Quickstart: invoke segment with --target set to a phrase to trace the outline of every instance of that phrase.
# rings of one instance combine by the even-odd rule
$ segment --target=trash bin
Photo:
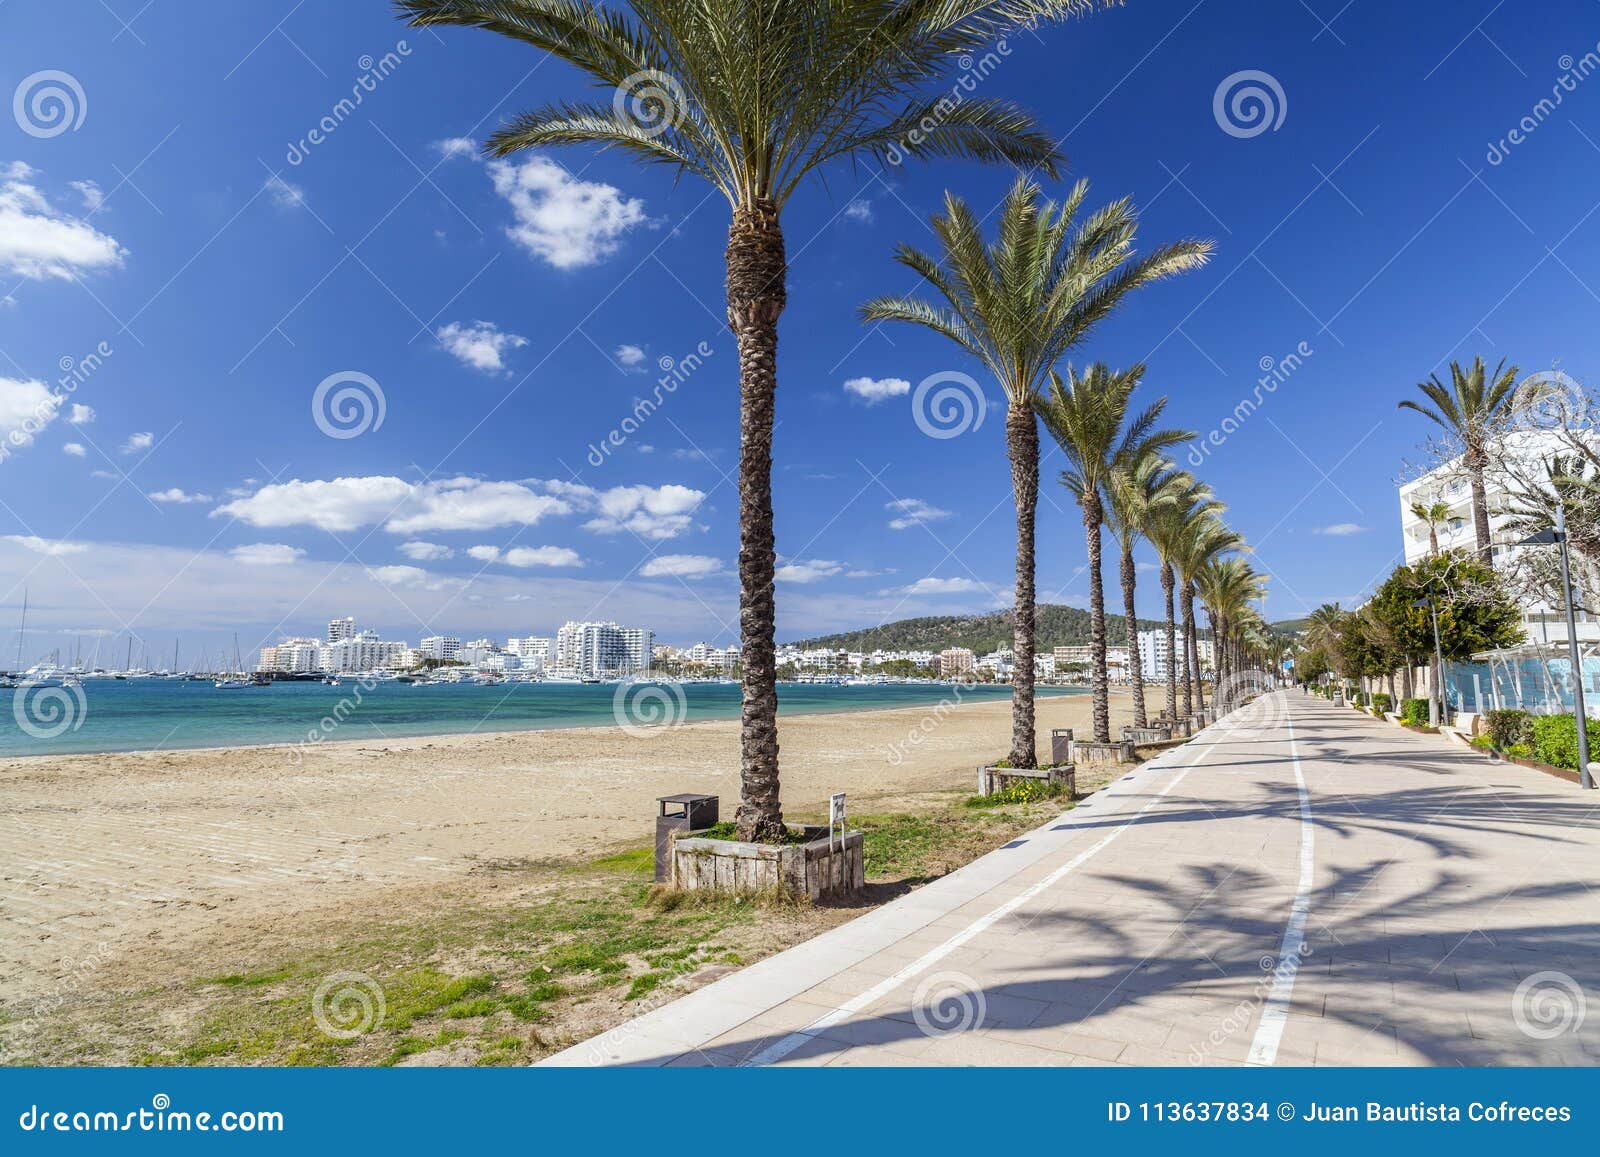
[[[1074,730],[1070,728],[1065,729],[1051,729],[1051,763],[1057,765],[1070,764],[1074,762],[1073,755]]]
[[[659,812],[656,825],[654,875],[655,882],[663,882],[668,878],[670,866],[668,857],[672,833],[702,830],[718,823],[719,800],[718,796],[683,793],[658,798]]]

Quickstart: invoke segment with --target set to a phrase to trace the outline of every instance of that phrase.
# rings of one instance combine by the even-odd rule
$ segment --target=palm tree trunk
[[[771,476],[776,384],[777,321],[786,303],[786,253],[777,206],[765,201],[735,209],[726,253],[728,317],[737,342],[740,365],[740,455],[738,477],[740,504],[740,614],[742,650],[741,801],[735,817],[739,839],[761,841],[781,838],[786,832],[782,819],[778,755],[775,644],[775,545]]]
[[[1181,662],[1183,695],[1186,715],[1194,713],[1192,666],[1191,660],[1193,631],[1192,616],[1193,612],[1192,601],[1187,596],[1187,588],[1185,585],[1182,601],[1181,659],[1174,657],[1174,662]]]
[[[1492,550],[1490,542],[1490,528],[1484,474],[1487,463],[1487,453],[1481,449],[1469,449],[1464,461],[1469,473],[1473,510],[1473,516],[1477,553],[1481,562],[1492,569]]]
[[[1138,645],[1138,634],[1135,599],[1136,583],[1135,565],[1131,540],[1123,543],[1120,562],[1120,576],[1126,621],[1126,633],[1129,652],[1129,668],[1133,702],[1133,722],[1135,727],[1145,727],[1148,722],[1145,703],[1142,661]]]
[[[1161,582],[1164,596],[1165,614],[1165,631],[1167,662],[1166,671],[1166,711],[1169,718],[1175,717],[1177,712],[1177,655],[1174,616],[1174,594],[1175,578],[1172,565],[1164,560],[1161,571]]]
[[[1197,623],[1194,613],[1194,602],[1197,594],[1192,582],[1185,588],[1186,618],[1189,635],[1188,643],[1193,670],[1193,680],[1197,709],[1204,710],[1205,704],[1203,685],[1203,675],[1198,647],[1198,632]],[[1216,640],[1213,638],[1214,654],[1216,653]]]
[[[1040,444],[1035,410],[1025,405],[1012,405],[1007,416],[1007,440],[1010,453],[1017,524],[1012,692],[1013,696],[1013,731],[1010,757],[1013,768],[1032,768],[1036,766],[1035,714],[1035,530],[1039,483]]]
[[[1438,538],[1436,526],[1431,520],[1429,523],[1429,557],[1435,557],[1438,555]]]
[[[1091,636],[1091,668],[1093,729],[1095,742],[1110,742],[1109,697],[1103,587],[1101,571],[1101,529],[1103,514],[1097,493],[1090,493],[1084,501],[1083,508],[1090,587]]]

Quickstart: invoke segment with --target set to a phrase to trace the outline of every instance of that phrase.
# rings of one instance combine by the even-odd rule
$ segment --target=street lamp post
[[[1576,640],[1575,601],[1570,575],[1568,536],[1566,528],[1564,504],[1557,503],[1554,529],[1536,533],[1523,541],[1520,545],[1558,545],[1561,569],[1562,593],[1568,636],[1568,648],[1574,686],[1576,727],[1580,781],[1583,788],[1592,790],[1595,785],[1589,769],[1589,750],[1583,670]]]
[[[1418,607],[1426,606],[1430,608],[1435,646],[1437,676],[1430,701],[1430,726],[1436,727],[1447,720],[1447,707],[1443,697],[1444,670],[1436,604],[1431,596],[1426,596],[1413,602],[1413,606]]]

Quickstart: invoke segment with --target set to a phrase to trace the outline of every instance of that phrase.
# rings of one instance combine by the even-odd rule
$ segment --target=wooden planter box
[[[669,886],[684,891],[707,890],[735,893],[781,893],[797,899],[816,901],[857,897],[864,890],[864,835],[860,830],[847,831],[841,840],[836,834],[830,841],[827,827],[806,826],[802,829],[809,841],[803,844],[773,845],[703,838],[691,833],[673,838]]]
[[[986,797],[1006,790],[1024,781],[1032,781],[1065,785],[1068,789],[1070,799],[1077,800],[1075,766],[1068,765],[1041,769],[1002,768],[990,766],[977,768],[978,794]]]
[[[1575,784],[1581,784],[1582,780],[1577,770],[1561,768],[1530,759],[1517,757],[1512,757],[1495,753],[1502,759],[1528,769],[1539,771]]]
[[[1075,754],[1085,762],[1101,764],[1110,763],[1131,763],[1135,761],[1134,745],[1131,739],[1106,743],[1087,741],[1077,741],[1075,745]]]

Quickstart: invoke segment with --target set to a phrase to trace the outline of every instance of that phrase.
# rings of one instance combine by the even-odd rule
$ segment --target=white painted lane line
[[[1311,891],[1314,880],[1314,829],[1309,795],[1298,751],[1290,709],[1286,698],[1286,720],[1292,762],[1298,791],[1300,815],[1300,875],[1295,898],[1280,946],[1273,982],[1247,1061],[1250,1066],[1270,1066],[1274,1064],[1288,1016],[1289,1004],[1301,959],[1307,949],[1304,940]]]
[[[778,1040],[754,1056],[742,1062],[739,1067],[758,1067],[776,1063],[826,1030],[863,1010],[928,969],[1057,883],[1111,843],[1166,797],[1190,771],[1202,763],[1216,743],[1196,743],[1197,755],[1166,783],[1164,787],[1136,813],[1093,845],[1012,899],[998,906],[897,972],[804,1027]]]

